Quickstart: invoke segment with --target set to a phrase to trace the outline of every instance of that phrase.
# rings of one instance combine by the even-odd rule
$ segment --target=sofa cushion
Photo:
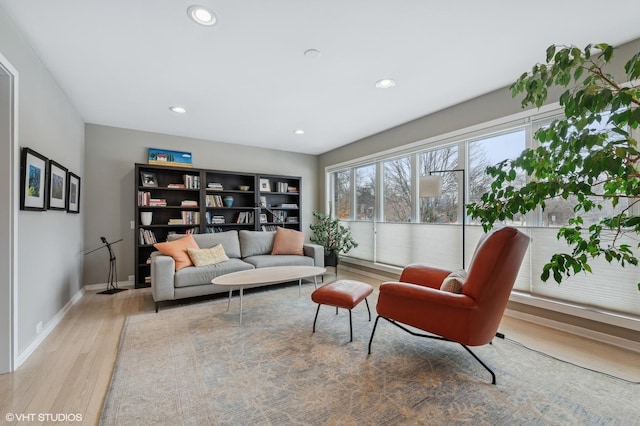
[[[240,246],[242,258],[258,255],[267,255],[271,253],[276,232],[251,231],[245,230],[239,230],[239,236]]]
[[[174,287],[179,288],[207,284],[211,284],[211,280],[216,277],[225,274],[245,270],[253,269],[253,266],[239,259],[231,258],[227,261],[212,265],[199,267],[187,267],[176,272],[174,280]]]
[[[305,236],[303,232],[291,229],[286,229],[282,227],[278,227],[274,239],[273,248],[271,252],[272,255],[304,255],[303,248],[304,240]]]
[[[238,238],[238,233],[235,229],[230,231],[216,233],[194,234],[192,235],[199,248],[211,248],[221,243],[224,248],[226,255],[231,258],[241,258],[240,250],[240,246]],[[183,235],[177,234],[167,236],[167,240],[170,241],[177,239],[183,236]]]
[[[248,263],[258,268],[278,266],[314,266],[314,261],[312,257],[295,255],[280,255],[276,256],[272,255],[258,255],[252,256],[243,259],[243,261]]]
[[[193,235],[186,235],[172,241],[154,244],[154,247],[163,254],[170,256],[175,260],[175,270],[178,271],[193,264],[187,252],[188,247],[196,249],[199,248],[192,236]]]
[[[196,267],[205,266],[211,265],[223,262],[229,260],[229,258],[225,253],[223,246],[219,244],[215,246],[210,248],[198,249],[188,248],[187,252],[193,263]]]

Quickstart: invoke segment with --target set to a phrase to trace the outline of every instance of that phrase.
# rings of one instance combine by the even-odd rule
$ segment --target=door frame
[[[9,288],[0,288],[0,294],[9,296],[9,312],[0,312],[2,322],[9,323],[9,341],[0,341],[0,350],[4,352],[0,367],[0,373],[10,372],[15,370],[18,357],[18,288],[17,284],[18,258],[17,250],[18,246],[17,232],[18,226],[19,186],[20,179],[19,175],[20,165],[18,138],[18,94],[19,80],[17,71],[6,58],[0,52],[0,74],[8,77],[9,111],[9,144],[0,143],[0,166],[9,170],[9,180],[8,185],[3,185],[7,191],[9,203],[0,208],[7,209],[4,213],[9,217],[9,224],[0,224],[9,234],[7,239],[2,238],[0,244],[7,244],[6,249],[9,257],[8,262],[9,267],[5,274],[0,282],[7,282]],[[8,362],[3,360],[8,354]]]

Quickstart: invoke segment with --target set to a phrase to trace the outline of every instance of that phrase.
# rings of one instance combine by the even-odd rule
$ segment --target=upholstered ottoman
[[[361,282],[353,280],[337,280],[326,284],[317,289],[312,293],[311,298],[318,306],[313,325],[313,331],[314,333],[319,310],[321,305],[328,305],[336,307],[336,313],[338,308],[343,308],[349,310],[350,336],[350,341],[354,340],[353,339],[351,310],[356,306],[364,299],[366,304],[369,315],[369,321],[371,321],[371,315],[369,306],[366,297],[372,293],[373,289],[371,285]]]

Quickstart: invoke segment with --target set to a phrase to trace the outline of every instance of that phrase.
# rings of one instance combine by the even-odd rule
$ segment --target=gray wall
[[[83,240],[83,214],[68,214],[63,211],[49,211],[41,212],[21,211],[18,215],[18,245],[17,249],[18,263],[17,276],[18,353],[22,353],[36,339],[36,325],[42,320],[44,327],[60,311],[82,287]],[[10,19],[0,8],[0,51],[18,72],[19,78],[18,140],[20,147],[30,147],[45,156],[56,161],[84,178],[84,123],[64,93]],[[19,151],[14,160],[19,168]]]
[[[317,197],[317,156],[298,154],[211,141],[89,124],[85,126],[86,138],[86,169],[91,172],[82,183],[86,220],[84,244],[87,248],[100,246],[100,236],[105,236],[109,240],[125,239],[114,247],[118,265],[118,279],[125,282],[134,272],[134,232],[129,225],[134,218],[135,201],[134,176],[134,163],[147,163],[147,147],[191,152],[193,156],[193,167],[255,173],[284,174],[302,177],[302,229],[307,233]],[[86,256],[84,268],[84,284],[105,283],[108,275],[108,254],[103,250]]]

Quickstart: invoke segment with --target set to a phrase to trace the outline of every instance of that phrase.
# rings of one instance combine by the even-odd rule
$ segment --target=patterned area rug
[[[237,296],[233,298],[229,312],[226,299],[165,308],[158,313],[141,314],[129,317],[123,331],[116,366],[101,418],[102,425],[290,425],[442,425],[446,424],[501,425],[577,425],[640,424],[640,388],[636,385],[560,362],[507,341],[495,339],[493,345],[475,348],[475,352],[497,373],[497,386],[490,385],[490,375],[460,345],[412,336],[383,321],[379,322],[371,354],[367,356],[367,344],[374,322],[368,322],[364,302],[353,310],[354,341],[349,343],[348,311],[321,306],[315,335],[311,332],[316,306],[310,299],[312,288],[306,287],[299,298],[297,285],[278,289],[245,294],[243,324],[239,325]],[[369,299],[374,320],[376,292]]]

